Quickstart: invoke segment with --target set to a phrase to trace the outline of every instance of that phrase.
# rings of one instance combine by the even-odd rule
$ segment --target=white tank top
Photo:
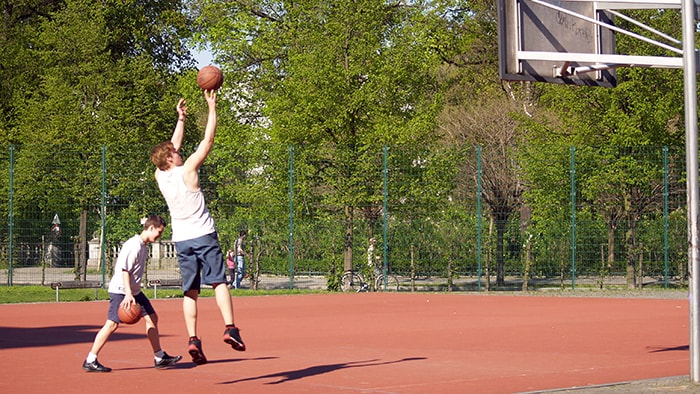
[[[179,166],[167,171],[158,170],[157,179],[158,186],[166,201],[170,211],[172,226],[172,240],[176,242],[194,239],[214,232],[216,231],[213,219],[207,209],[204,197],[200,188],[195,191],[190,191],[185,184],[183,177],[183,167]]]

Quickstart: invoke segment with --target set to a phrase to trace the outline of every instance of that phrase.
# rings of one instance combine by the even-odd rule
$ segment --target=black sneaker
[[[234,349],[238,351],[245,351],[246,349],[245,344],[240,336],[239,329],[235,327],[225,329],[223,340],[228,344]]]
[[[182,356],[171,356],[164,352],[164,356],[162,357],[160,361],[158,361],[154,360],[156,370],[157,369],[163,369],[171,366],[175,364],[182,359]]]
[[[201,346],[201,342],[198,338],[194,337],[189,340],[188,352],[192,358],[192,360],[195,364],[199,365],[207,363],[207,359],[203,353]]]
[[[82,366],[83,369],[88,372],[109,372],[113,369],[106,367],[102,365],[96,360],[93,360],[95,361],[89,363],[89,362],[85,361]]]

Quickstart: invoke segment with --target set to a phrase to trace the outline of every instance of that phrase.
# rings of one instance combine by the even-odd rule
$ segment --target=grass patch
[[[0,304],[17,303],[56,302],[56,294],[55,290],[48,286],[0,286]],[[316,290],[302,290],[296,289],[274,290],[232,290],[229,292],[234,296],[284,295],[297,294],[327,293],[326,291]],[[59,298],[60,302],[95,301],[95,289],[59,289]],[[182,291],[179,289],[165,288],[158,288],[157,294],[159,299],[166,298],[182,298]],[[107,289],[98,289],[97,294],[98,300],[109,300]],[[213,289],[202,289],[199,297],[213,297],[214,293]],[[154,292],[153,288],[146,288],[142,291],[152,300],[154,299]]]

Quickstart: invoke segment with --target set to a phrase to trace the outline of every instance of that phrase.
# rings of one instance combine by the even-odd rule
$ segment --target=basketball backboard
[[[617,10],[649,9],[669,9],[681,7],[681,0],[603,0],[599,1],[581,0],[497,0],[499,24],[499,62],[501,78],[505,80],[532,81],[595,86],[616,86],[615,68],[624,66],[674,68],[683,68],[683,53],[680,40],[636,21]],[[662,48],[669,52],[671,56],[650,56],[616,53],[614,34],[624,34]],[[613,18],[620,18],[641,28],[647,34],[641,35],[615,26]],[[653,39],[660,36],[664,42]]]
[[[568,58],[562,54],[614,54],[615,49],[613,32],[590,21],[579,18],[572,14],[577,14],[608,24],[613,24],[611,15],[595,8],[595,3],[591,1],[547,1],[555,6],[574,13],[570,14],[558,9],[554,9],[532,0],[499,0],[499,54],[501,78],[508,80],[520,80],[595,86],[615,86],[616,82],[614,68],[601,67],[599,62],[591,62],[577,61],[574,56]],[[588,72],[571,72],[572,68],[581,70],[584,66]],[[560,54],[557,56],[541,55],[543,54]],[[537,59],[538,55],[544,59]]]

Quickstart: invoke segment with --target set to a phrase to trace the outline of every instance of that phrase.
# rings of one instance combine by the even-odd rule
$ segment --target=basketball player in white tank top
[[[155,177],[169,208],[172,222],[172,237],[175,242],[183,284],[183,313],[189,337],[189,346],[188,351],[196,364],[203,364],[207,362],[201,348],[201,342],[197,335],[197,302],[201,283],[208,284],[214,288],[216,301],[225,324],[224,341],[236,350],[245,351],[245,346],[235,325],[232,300],[227,286],[223,259],[213,219],[208,210],[200,187],[198,170],[208,155],[213,145],[217,125],[216,102],[216,91],[203,91],[208,107],[208,117],[204,137],[195,151],[183,162],[180,151],[184,135],[187,110],[185,99],[180,99],[177,106],[179,118],[171,139],[156,146],[151,152],[151,159],[156,166]]]

